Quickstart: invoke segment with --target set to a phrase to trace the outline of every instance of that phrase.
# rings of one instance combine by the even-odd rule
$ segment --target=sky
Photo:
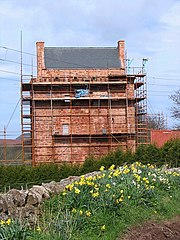
[[[20,134],[21,127],[20,120],[20,88],[21,56],[20,52],[21,48],[21,34],[22,32],[23,66],[23,74],[31,74],[36,75],[36,41],[44,41],[46,47],[60,46],[58,47],[73,46],[100,46],[117,47],[117,41],[121,39],[125,40],[127,55],[128,58],[133,59],[131,66],[135,65],[143,58],[148,58],[148,62],[146,66],[147,78],[147,105],[149,114],[163,113],[165,117],[167,116],[168,127],[172,128],[174,124],[174,120],[170,117],[170,110],[172,103],[169,96],[180,88],[180,12],[180,0],[119,0],[34,0],[0,0],[0,139],[6,126],[9,138],[14,138]]]

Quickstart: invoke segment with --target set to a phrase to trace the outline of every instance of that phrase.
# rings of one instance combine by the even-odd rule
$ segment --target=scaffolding
[[[103,155],[120,147],[125,150],[135,150],[135,145],[144,144],[149,143],[146,118],[147,113],[146,94],[146,75],[144,71],[144,61],[140,69],[128,67],[125,74],[120,74],[101,76],[82,76],[78,75],[53,77],[33,78],[29,76],[23,76],[22,81],[22,89],[21,93],[22,99],[21,105],[22,131],[22,145],[23,151],[22,158],[24,163],[31,161],[33,165],[51,162],[58,163],[69,162],[67,163],[83,162],[85,158],[92,155],[98,157]]]
[[[25,164],[33,164],[34,166],[33,159],[34,159],[33,154],[34,148],[33,144],[34,134],[33,128],[34,124],[34,119],[33,110],[34,106],[33,95],[33,83],[32,85],[33,80],[32,75],[22,75],[21,78],[21,127],[22,133],[21,133],[22,153],[22,163]]]
[[[134,85],[135,93],[134,91],[135,97],[135,111],[136,131],[136,146],[143,144],[149,144],[150,142],[150,138],[148,126],[147,107],[147,94],[146,73],[146,69],[145,69],[148,59],[145,58],[141,59],[126,59],[126,70],[129,74],[133,75],[135,72],[137,75],[134,81]],[[136,66],[132,66],[132,63],[136,64],[134,65]]]

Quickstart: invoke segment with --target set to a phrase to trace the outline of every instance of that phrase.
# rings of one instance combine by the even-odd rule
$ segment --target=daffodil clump
[[[125,165],[117,168],[114,164],[107,169],[102,165],[97,175],[81,176],[80,180],[79,180],[67,185],[62,193],[52,201],[53,206],[51,219],[45,227],[51,235],[58,235],[59,239],[70,239],[74,236],[72,239],[79,239],[79,234],[84,231],[86,234],[89,230],[89,235],[92,231],[98,237],[108,234],[109,229],[112,224],[113,219],[120,218],[126,214],[127,210],[136,208],[143,206],[146,208],[152,208],[152,212],[157,214],[159,205],[162,199],[160,197],[166,195],[171,200],[180,185],[180,173],[164,171],[151,164],[144,165],[139,162],[136,162],[130,165]]]
[[[1,227],[7,225],[9,226],[12,222],[12,220],[10,218],[6,220],[1,219],[0,221],[0,225]]]
[[[124,206],[127,206],[131,204],[144,204],[149,205],[153,204],[151,200],[156,199],[155,197],[161,189],[165,189],[166,191],[170,191],[174,183],[180,179],[180,174],[176,173],[167,172],[157,168],[150,164],[144,165],[136,161],[135,163],[116,168],[114,164],[106,171],[103,165],[100,169],[100,173],[95,176],[90,176],[88,177],[82,176],[80,180],[66,186],[62,194],[64,199],[64,202],[66,206],[73,214],[77,214],[81,216],[91,217],[97,210],[101,209],[104,211],[109,210],[116,211]]]
[[[18,220],[14,220],[9,218],[9,219],[6,220],[2,219],[0,221],[0,239],[9,240],[21,240],[26,239],[31,236],[33,232],[28,228],[26,224],[19,223],[19,221]]]

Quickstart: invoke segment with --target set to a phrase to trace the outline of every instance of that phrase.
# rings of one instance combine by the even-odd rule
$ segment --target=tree
[[[171,108],[171,116],[178,121],[176,125],[175,126],[176,129],[180,129],[180,89],[178,90],[174,93],[175,94],[170,95],[170,99],[172,100],[174,105]]]
[[[163,129],[167,128],[165,126],[165,121],[163,113],[159,114],[161,113],[158,114],[148,115],[147,116],[148,129],[157,129],[161,130],[159,129]]]

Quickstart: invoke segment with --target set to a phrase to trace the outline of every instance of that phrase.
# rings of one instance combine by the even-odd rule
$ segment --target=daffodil
[[[4,225],[5,223],[4,219],[3,221],[2,219],[0,222],[1,225]]]
[[[64,190],[62,193],[63,196],[67,195],[67,194]]]
[[[39,226],[35,229],[39,232],[41,232],[41,228]]]
[[[121,171],[120,170],[116,170],[113,174],[114,177],[118,177],[121,173]],[[112,173],[112,172],[111,171],[111,173]]]
[[[75,187],[75,193],[78,194],[80,193],[80,190],[79,189]]]
[[[106,230],[106,226],[104,225],[102,226],[101,227],[102,232],[103,231]]]
[[[99,196],[99,192],[96,192],[92,194],[93,195],[91,196],[95,198]]]
[[[91,212],[90,211],[86,211],[86,216],[90,217],[91,216]]]
[[[80,215],[83,215],[83,211],[81,209],[79,212]]]
[[[125,174],[128,174],[130,171],[130,169],[126,169],[122,172]]]
[[[111,188],[111,186],[108,182],[106,185],[107,188]]]
[[[103,166],[101,166],[100,169],[100,171],[104,171],[105,167]]]
[[[11,223],[11,219],[8,219],[6,222],[7,225],[10,225]]]
[[[109,168],[109,170],[114,170],[115,166],[113,163]]]
[[[65,188],[70,191],[72,191],[72,190],[74,186],[74,184],[70,184],[65,187]]]
[[[74,207],[71,212],[74,213],[78,212],[77,211]]]

